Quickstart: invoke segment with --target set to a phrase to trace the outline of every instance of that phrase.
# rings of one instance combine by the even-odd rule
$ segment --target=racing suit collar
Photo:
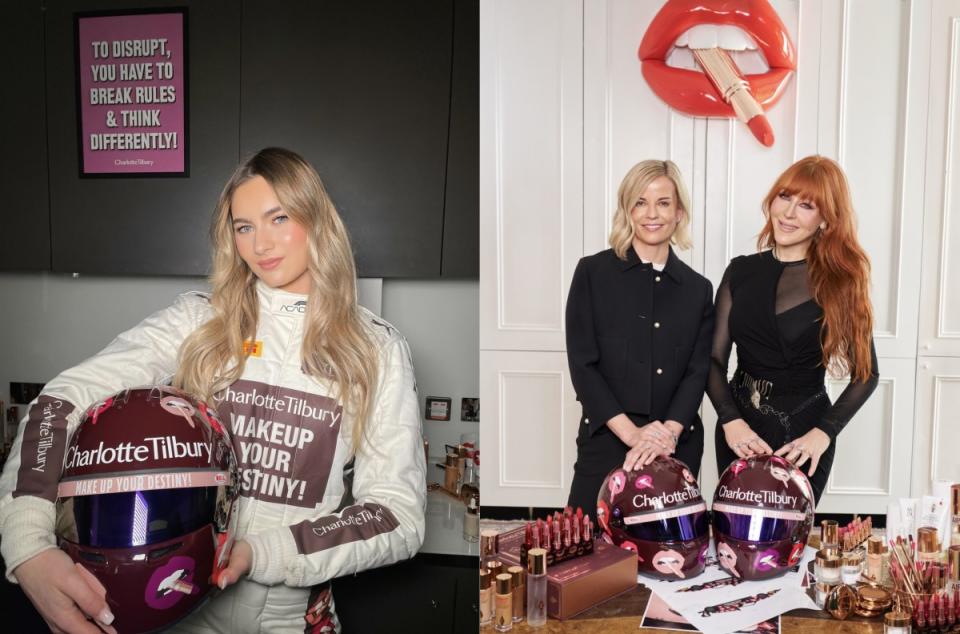
[[[306,310],[308,295],[302,294],[291,293],[270,287],[259,279],[257,282],[257,291],[262,305],[266,308],[273,314],[290,317],[301,317],[305,314]]]

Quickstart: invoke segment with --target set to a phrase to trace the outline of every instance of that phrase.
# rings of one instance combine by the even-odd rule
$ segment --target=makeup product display
[[[721,475],[714,495],[713,512],[713,532],[719,565],[740,580],[757,580],[780,576],[801,560],[813,521],[814,507],[812,487],[803,471],[779,456],[763,455],[734,461]],[[836,574],[835,583],[839,583],[839,558]]]
[[[529,522],[524,528],[524,539],[520,547],[520,566],[527,566],[528,550],[535,548],[543,548],[547,553],[547,565],[552,566],[561,562],[592,553],[594,547],[593,524],[588,515],[578,508],[574,514],[568,506],[563,513],[556,512],[547,518],[546,522],[540,519],[535,522]]]
[[[527,625],[533,627],[537,627],[545,625],[547,617],[547,551],[542,548],[535,548],[528,551],[527,600]]]
[[[513,597],[512,601],[513,605],[513,623],[522,621],[525,615],[526,605],[526,592],[525,569],[520,566],[511,566],[506,570],[511,576],[511,584]]]
[[[490,574],[487,570],[481,569],[479,587],[480,585],[480,625],[484,626],[488,625],[492,622],[494,610],[493,590],[491,586],[491,578]]]
[[[941,629],[955,625],[960,619],[960,584],[951,583],[953,576],[949,563],[927,560],[921,560],[916,543],[911,539],[898,538],[889,542],[892,559],[891,571],[894,584],[896,597],[911,614],[912,626],[915,630]],[[921,531],[927,544],[925,548],[929,549],[930,540],[935,537],[935,532]]]
[[[639,469],[627,472],[618,467],[609,473],[601,486],[597,506],[597,516],[599,524],[612,543],[635,553],[638,573],[664,579],[691,578],[703,573],[709,541],[709,515],[695,478],[684,463],[671,457],[658,456],[653,462]]]
[[[596,539],[593,554],[589,556],[579,557],[553,565],[546,564],[547,601],[546,608],[549,617],[562,620],[572,617],[612,597],[635,588],[637,584],[636,554]],[[510,565],[519,564],[521,543],[525,540],[525,527],[499,534],[500,558]],[[528,550],[528,569],[532,558]]]
[[[872,518],[868,517],[864,520],[857,516],[853,520],[844,527],[840,527],[837,534],[841,550],[845,552],[853,551],[870,538],[872,530]]]
[[[842,582],[841,572],[842,560],[840,556],[828,553],[821,550],[816,555],[814,572],[816,579],[819,583],[830,585],[836,585]]]
[[[495,612],[494,619],[494,626],[496,631],[501,632],[511,631],[513,624],[513,616],[511,575],[507,573],[503,573],[496,576]]]

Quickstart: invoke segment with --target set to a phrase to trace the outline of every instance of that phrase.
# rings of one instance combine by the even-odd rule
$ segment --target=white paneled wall
[[[496,415],[482,424],[483,445],[493,448],[495,479],[483,478],[485,505],[556,506],[565,503],[572,472],[579,410],[567,374],[563,333],[563,302],[577,258],[605,248],[619,181],[632,164],[646,158],[671,158],[681,167],[692,195],[694,248],[680,256],[717,285],[729,259],[753,251],[762,222],[760,203],[776,176],[796,159],[816,152],[839,160],[849,176],[863,244],[872,259],[876,342],[881,368],[881,385],[839,440],[834,471],[819,509],[826,512],[883,512],[888,498],[926,491],[931,476],[960,481],[960,462],[943,446],[960,446],[960,432],[942,416],[960,407],[960,293],[960,266],[947,255],[960,253],[960,222],[954,210],[960,195],[957,97],[960,50],[960,0],[772,0],[798,48],[798,70],[778,104],[767,112],[777,143],[764,149],[738,121],[691,118],[674,111],[653,94],[642,78],[636,49],[662,1],[613,0],[512,1],[483,0],[481,8],[481,391]],[[715,415],[706,399],[701,410],[707,431],[701,483],[708,494],[717,480],[713,443]],[[844,385],[834,381],[828,387],[834,397]]]

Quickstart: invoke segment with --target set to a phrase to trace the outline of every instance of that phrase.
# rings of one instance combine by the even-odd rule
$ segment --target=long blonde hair
[[[241,377],[246,361],[244,342],[254,340],[257,331],[259,308],[255,275],[241,258],[235,245],[231,209],[232,196],[240,185],[257,176],[264,178],[274,190],[285,213],[304,228],[308,237],[308,271],[312,283],[307,302],[301,357],[304,371],[319,380],[331,383],[353,423],[352,434],[354,451],[359,449],[378,374],[377,350],[361,319],[356,292],[356,270],[347,232],[317,173],[310,164],[294,152],[280,148],[265,148],[239,166],[224,187],[214,212],[211,227],[212,254],[211,299],[214,316],[185,340],[179,352],[179,365],[173,384],[208,400]]]
[[[767,220],[758,237],[758,249],[773,248],[775,241],[770,206],[779,194],[797,195],[815,204],[826,226],[817,230],[807,252],[806,257],[813,298],[823,309],[823,325],[821,329],[822,365],[836,377],[850,372],[852,382],[865,382],[870,379],[872,368],[871,346],[873,323],[872,305],[870,299],[870,262],[857,237],[856,220],[847,180],[841,167],[830,158],[814,155],[801,159],[789,167],[779,176],[761,204]]]
[[[693,245],[689,234],[690,216],[690,199],[679,169],[672,161],[646,160],[638,163],[629,170],[621,182],[618,192],[618,206],[613,219],[612,228],[608,242],[620,259],[625,260],[634,236],[634,232],[630,216],[631,211],[639,198],[651,183],[658,177],[668,177],[673,183],[676,191],[678,207],[684,212],[671,238],[671,243],[681,249],[688,249]]]

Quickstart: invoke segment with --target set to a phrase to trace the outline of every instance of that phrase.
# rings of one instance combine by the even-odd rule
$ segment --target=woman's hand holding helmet
[[[663,423],[657,420],[637,428],[632,437],[633,443],[628,443],[631,447],[626,455],[623,467],[626,471],[639,469],[651,463],[659,455],[669,456],[676,451],[675,434]]]
[[[747,458],[759,455],[774,453],[772,448],[761,438],[757,435],[743,419],[734,419],[722,425],[726,441],[731,450],[740,458]]]
[[[237,582],[240,578],[248,573],[252,567],[252,549],[247,541],[240,539],[235,542],[230,553],[229,563],[213,580],[221,590]]]
[[[785,456],[787,460],[799,468],[809,459],[810,463],[808,476],[812,477],[818,466],[820,458],[829,447],[831,442],[830,437],[820,429],[815,427],[799,438],[786,444],[775,452],[776,456]]]
[[[110,626],[114,618],[107,605],[103,586],[94,587],[88,578],[82,574],[68,555],[60,549],[48,549],[19,565],[13,572],[24,591],[52,631],[56,633],[98,634],[105,632],[116,634],[116,630]],[[88,618],[93,619],[94,623],[89,622]]]

